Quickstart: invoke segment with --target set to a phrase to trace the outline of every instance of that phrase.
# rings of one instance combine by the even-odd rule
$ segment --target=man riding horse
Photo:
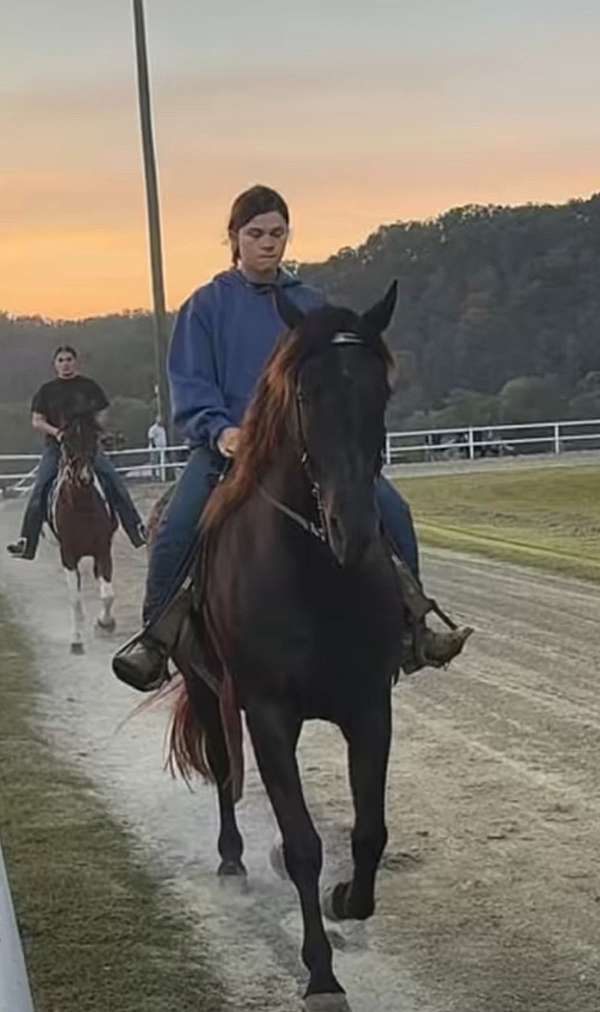
[[[180,593],[196,553],[200,517],[212,491],[237,449],[241,420],[265,364],[285,326],[273,295],[278,288],[303,312],[324,305],[324,297],[281,268],[289,232],[289,210],[282,196],[267,187],[256,186],[237,197],[232,209],[228,228],[234,266],[194,293],[179,311],[170,348],[169,373],[176,422],[194,449],[158,529],[151,556],[143,611],[144,629],[118,652],[112,664],[117,677],[142,691],[157,688],[168,676],[167,661],[178,639],[181,621],[190,606],[185,594]],[[453,627],[448,633],[427,628],[424,617],[433,604],[422,592],[419,575],[418,550],[409,507],[392,484],[380,476],[375,489],[378,510],[391,547],[397,558],[406,606],[412,618],[413,635],[402,666],[407,673],[425,665],[444,666],[461,651],[471,629]]]
[[[13,557],[28,560],[34,559],[46,514],[49,491],[58,474],[62,428],[76,415],[92,413],[100,423],[110,403],[102,389],[94,380],[80,374],[77,351],[70,346],[61,346],[54,353],[53,362],[57,378],[42,385],[33,398],[31,407],[33,428],[45,436],[45,446],[37,471],[33,487],[23,518],[20,539],[6,547]],[[141,547],[147,542],[144,525],[124,482],[108,458],[101,453],[96,453],[94,468],[107,501],[118,517],[134,548]]]

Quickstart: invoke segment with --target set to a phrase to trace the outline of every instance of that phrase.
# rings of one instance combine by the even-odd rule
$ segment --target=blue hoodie
[[[274,284],[284,287],[287,297],[305,312],[324,304],[324,296],[281,269],[273,285],[260,285],[249,282],[240,271],[233,269],[218,275],[208,284],[199,288],[182,306],[177,316],[168,355],[168,368],[174,421],[192,446],[205,445],[214,447],[223,428],[239,425],[263,368],[285,326],[277,311],[273,294]]]

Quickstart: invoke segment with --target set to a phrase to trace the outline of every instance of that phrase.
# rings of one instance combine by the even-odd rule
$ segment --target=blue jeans
[[[395,486],[381,475],[376,482],[376,500],[384,529],[396,552],[406,563],[417,580],[419,580],[419,558],[418,545],[410,508]]]
[[[218,453],[203,447],[197,447],[192,452],[185,468],[178,481],[172,498],[161,520],[151,551],[146,586],[146,593],[143,608],[143,620],[146,625],[156,620],[165,606],[171,601],[187,575],[199,536],[199,523],[202,512],[226,465],[226,460]]]
[[[48,492],[58,473],[60,458],[60,449],[58,444],[53,442],[45,447],[37,469],[34,483],[22,522],[21,537],[25,538],[31,553],[35,554],[46,515],[46,507]],[[132,501],[125,483],[108,458],[101,453],[97,453],[94,462],[94,467],[107,499],[118,515],[124,529],[129,536],[136,537],[142,519]]]
[[[204,447],[197,447],[192,453],[158,529],[150,559],[143,610],[144,625],[150,624],[156,620],[165,606],[170,602],[185,579],[194,556],[194,550],[198,542],[200,517],[212,491],[217,483],[226,463],[221,455]],[[392,485],[381,476],[376,485],[376,499],[384,527],[396,550],[418,578],[418,549],[409,506]]]

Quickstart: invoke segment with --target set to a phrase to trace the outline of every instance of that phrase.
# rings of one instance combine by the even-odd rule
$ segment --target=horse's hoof
[[[289,880],[289,876],[285,862],[283,850],[283,845],[282,841],[280,841],[272,846],[270,853],[270,863],[273,870],[278,877],[283,880]]]
[[[360,907],[355,904],[351,907],[349,901],[352,883],[339,883],[331,890],[321,897],[321,907],[323,915],[330,920],[337,921],[347,920],[362,921],[368,920],[374,914],[375,906],[374,901],[368,901]]]
[[[85,652],[84,644],[80,642],[73,642],[70,646],[70,653],[73,655],[83,655]]]
[[[232,887],[236,890],[243,893],[248,891],[248,877],[246,868],[241,861],[222,861],[218,870],[217,875],[220,885],[224,887]]]
[[[343,992],[337,993],[308,995],[304,1000],[306,1012],[352,1012],[351,1008]]]
[[[97,619],[95,628],[97,632],[104,634],[111,634],[115,632],[116,628],[116,620],[113,618],[107,622],[103,622],[101,619]]]

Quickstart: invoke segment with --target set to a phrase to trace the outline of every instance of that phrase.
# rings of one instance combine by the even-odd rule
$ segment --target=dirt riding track
[[[379,880],[377,914],[368,925],[332,927],[337,969],[354,1012],[596,1012],[600,1007],[600,588],[485,561],[433,551],[425,556],[426,581],[440,599],[477,627],[466,657],[447,674],[431,672],[401,683],[395,691],[395,730],[388,798],[390,841]],[[215,798],[201,786],[192,795],[161,772],[164,711],[147,713],[119,726],[140,699],[112,679],[107,665],[113,644],[90,636],[87,657],[71,658],[66,650],[69,634],[67,597],[54,548],[46,544],[35,566],[0,555],[1,580],[29,637],[46,648],[43,672],[47,692],[42,719],[59,752],[91,776],[118,819],[131,826],[158,877],[194,914],[214,946],[213,965],[222,968],[227,1010],[300,1011],[299,917],[293,888],[274,878],[267,860],[274,825],[253,765],[240,811],[252,888],[246,896],[233,896],[215,884]],[[348,862],[350,811],[343,746],[335,730],[318,724],[307,726],[301,743],[308,801],[325,841],[328,880]],[[145,559],[119,539],[115,586],[119,639],[134,630]],[[0,509],[0,536],[3,543],[14,533],[20,503],[10,503]],[[90,585],[86,599],[95,606],[95,594]]]

